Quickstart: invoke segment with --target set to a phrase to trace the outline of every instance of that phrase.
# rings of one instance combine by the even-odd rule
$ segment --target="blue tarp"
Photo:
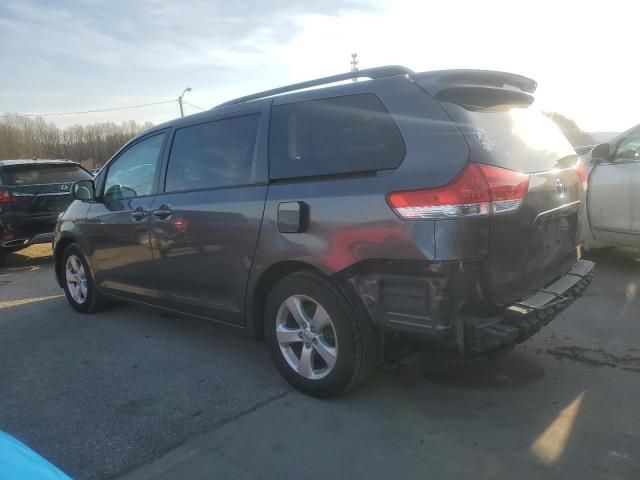
[[[0,480],[72,480],[68,476],[52,464],[25,445],[13,437],[1,431],[0,432]]]

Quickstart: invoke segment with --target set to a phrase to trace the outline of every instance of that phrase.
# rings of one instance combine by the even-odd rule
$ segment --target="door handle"
[[[166,205],[161,205],[158,209],[154,210],[153,210],[152,214],[154,218],[160,220],[164,220],[168,219],[171,215],[172,214],[172,210]]]
[[[135,221],[139,221],[143,220],[148,217],[148,212],[143,209],[142,207],[138,207],[131,212],[131,216]]]

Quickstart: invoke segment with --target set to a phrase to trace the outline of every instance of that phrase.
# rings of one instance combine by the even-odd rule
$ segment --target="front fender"
[[[71,243],[76,243],[86,254],[87,250],[86,241],[82,233],[82,226],[85,221],[90,208],[91,204],[86,202],[74,201],[59,218],[54,231],[52,244],[55,276],[60,287],[64,286],[60,275],[61,267],[62,254],[67,245]],[[90,261],[87,255],[85,257],[92,273]]]

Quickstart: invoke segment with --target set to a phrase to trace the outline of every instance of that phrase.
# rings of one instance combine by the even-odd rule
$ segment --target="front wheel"
[[[290,275],[281,280],[272,291],[267,302],[264,325],[266,342],[275,365],[286,380],[297,389],[313,397],[328,398],[341,394],[363,380],[372,367],[375,351],[375,343],[371,326],[366,319],[361,318],[342,293],[324,278],[309,272],[298,272]]]
[[[73,243],[66,247],[63,253],[61,268],[63,269],[61,273],[63,282],[64,291],[69,304],[77,311],[81,313],[92,313],[102,309],[108,304],[107,299],[97,290],[86,260],[84,254],[80,248]]]

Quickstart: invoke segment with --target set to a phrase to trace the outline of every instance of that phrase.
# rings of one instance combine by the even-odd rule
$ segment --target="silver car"
[[[586,218],[582,223],[584,229],[585,249],[609,246],[640,247],[640,124],[617,136],[608,142],[599,145],[582,157],[589,172],[589,179],[587,199],[587,207],[584,211]]]

